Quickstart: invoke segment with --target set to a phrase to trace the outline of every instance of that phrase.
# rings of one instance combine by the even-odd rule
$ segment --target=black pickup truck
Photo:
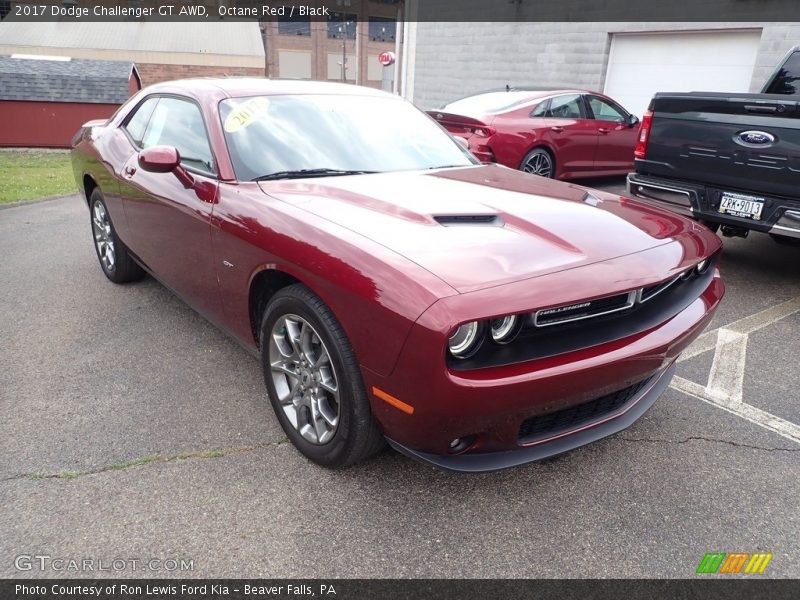
[[[627,185],[629,193],[640,200],[692,217],[729,236],[746,236],[750,230],[770,233],[779,241],[800,241],[800,45],[789,53],[759,94],[685,93],[657,93],[644,116],[635,150],[635,173],[628,174]]]

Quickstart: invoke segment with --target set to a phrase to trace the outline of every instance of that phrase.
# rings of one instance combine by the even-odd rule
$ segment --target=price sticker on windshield
[[[265,98],[261,97],[256,97],[248,100],[235,108],[225,119],[223,126],[225,132],[233,133],[249,126],[265,113],[270,102]]]

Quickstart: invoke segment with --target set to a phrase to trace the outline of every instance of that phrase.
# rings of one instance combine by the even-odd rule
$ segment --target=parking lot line
[[[749,334],[765,327],[783,318],[800,311],[800,296],[792,299],[736,321],[724,326],[725,329],[744,334]],[[705,332],[683,352],[678,361],[682,362],[690,359],[716,347],[719,328]]]
[[[715,406],[794,442],[800,444],[800,426],[743,402],[726,402],[709,394],[706,389],[701,385],[677,376],[671,381],[671,387],[681,392]]]
[[[723,327],[706,332],[697,339],[680,358],[679,363],[711,350],[715,352],[707,383],[703,385],[680,377],[674,377],[670,387],[715,406],[788,439],[800,444],[800,426],[796,424],[746,403],[743,398],[743,386],[746,363],[746,353],[749,334],[763,328],[800,310],[800,296],[791,300],[736,321]]]

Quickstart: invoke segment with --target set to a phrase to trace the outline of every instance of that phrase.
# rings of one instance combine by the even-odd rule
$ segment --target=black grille
[[[643,288],[641,295],[640,301],[645,302],[651,299],[681,280],[680,276],[659,284]]]
[[[650,378],[620,390],[572,407],[551,413],[531,417],[522,422],[519,433],[521,443],[530,442],[542,437],[546,437],[599,420],[622,407],[638,394],[650,382]]]

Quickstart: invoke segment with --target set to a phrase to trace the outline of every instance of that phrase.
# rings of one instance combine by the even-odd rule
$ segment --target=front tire
[[[385,443],[372,416],[356,358],[344,331],[328,307],[304,285],[296,284],[280,290],[272,299],[264,312],[261,327],[262,366],[266,385],[272,406],[285,433],[300,452],[317,464],[331,468],[344,467],[367,458],[382,448]]]
[[[120,284],[138,280],[144,276],[144,271],[131,257],[127,249],[118,237],[111,221],[102,193],[99,188],[95,188],[90,197],[90,216],[96,253],[102,269],[107,278],[113,282]]]

